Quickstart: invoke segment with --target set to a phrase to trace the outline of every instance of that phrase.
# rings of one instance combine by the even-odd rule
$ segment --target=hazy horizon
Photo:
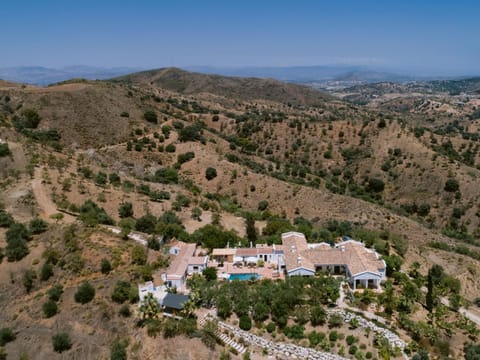
[[[480,74],[480,29],[477,25],[480,4],[473,1],[463,0],[455,2],[421,1],[384,2],[371,0],[359,2],[350,0],[332,3],[305,1],[290,2],[269,0],[258,2],[248,0],[239,2],[207,1],[200,2],[183,0],[171,4],[147,0],[139,3],[107,0],[101,2],[90,0],[67,4],[58,0],[35,1],[25,0],[2,4],[0,29],[6,35],[3,40],[5,50],[0,59],[0,68],[27,66],[40,66],[55,69],[72,66],[90,66],[106,68],[122,67],[148,69],[174,66],[182,68],[198,67],[230,68],[320,66],[362,66],[373,70],[425,76],[463,76]]]

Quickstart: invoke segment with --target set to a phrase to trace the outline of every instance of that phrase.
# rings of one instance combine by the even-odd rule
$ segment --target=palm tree
[[[195,302],[190,299],[183,303],[183,308],[181,311],[182,316],[187,317],[187,318],[192,316],[194,314],[196,307]]]
[[[142,318],[145,319],[151,319],[158,318],[158,316],[160,312],[160,307],[158,301],[154,297],[152,293],[147,293],[142,302],[140,308],[140,313],[142,314]]]

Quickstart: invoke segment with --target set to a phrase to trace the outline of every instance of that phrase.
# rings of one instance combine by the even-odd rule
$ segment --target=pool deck
[[[258,274],[261,279],[284,279],[283,271],[279,271],[275,270],[275,266],[269,262],[265,262],[265,264],[263,267],[242,265],[243,266],[235,265],[229,262],[224,262],[222,267],[219,262],[213,261],[209,261],[208,266],[217,268],[217,274],[219,278],[223,275],[230,274]]]

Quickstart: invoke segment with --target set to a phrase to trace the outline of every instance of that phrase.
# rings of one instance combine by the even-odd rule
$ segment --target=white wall
[[[288,271],[288,275],[291,276],[314,276],[315,274],[315,272],[308,269],[303,268],[299,268],[291,271]]]

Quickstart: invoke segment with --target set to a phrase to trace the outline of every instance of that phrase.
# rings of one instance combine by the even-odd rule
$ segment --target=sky
[[[0,9],[0,27],[1,39],[0,67],[29,66],[59,67],[77,65],[112,67],[158,68],[168,66],[205,66],[228,67],[265,66],[360,65],[372,68],[441,75],[455,75],[480,74],[480,1],[468,0],[330,0],[225,0],[219,1],[205,0],[16,0],[2,2]]]

